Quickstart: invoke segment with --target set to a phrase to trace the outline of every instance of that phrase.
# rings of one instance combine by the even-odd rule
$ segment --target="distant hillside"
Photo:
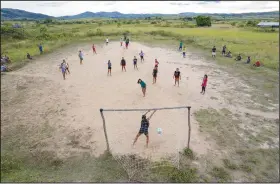
[[[71,19],[90,18],[102,18],[100,17],[109,18],[140,18],[160,16],[166,16],[164,17],[173,16],[187,16],[192,17],[200,15],[205,15],[217,17],[234,18],[258,17],[267,18],[279,18],[279,11],[274,11],[272,12],[265,12],[251,13],[231,14],[216,14],[200,13],[188,12],[177,14],[123,14],[119,12],[99,12],[95,13],[91,12],[86,12],[76,15],[71,16],[67,16],[57,17],[60,19]]]
[[[63,19],[73,19],[90,18],[141,18],[157,16],[167,16],[163,14],[123,14],[119,12],[96,12],[98,13],[88,12],[88,11],[83,13],[71,16],[66,16],[58,17],[56,18]]]
[[[217,17],[232,18],[249,18],[253,17],[258,18],[279,18],[279,11],[268,12],[248,13],[235,14],[229,13],[231,14],[214,14],[202,13],[186,12],[178,14],[129,14],[125,14],[118,12],[99,12],[95,13],[91,12],[88,11],[80,14],[70,16],[52,17],[47,15],[29,12],[16,9],[4,8],[2,9],[1,10],[1,19],[3,20],[26,19],[44,19],[48,18],[67,19],[71,19],[92,18],[140,18],[153,17],[157,16],[158,17],[187,16],[192,17],[200,15],[205,15]]]
[[[52,17],[47,15],[35,13],[25,11],[16,9],[4,8],[2,8],[1,11],[1,20],[7,20],[24,19],[39,19],[54,18]]]

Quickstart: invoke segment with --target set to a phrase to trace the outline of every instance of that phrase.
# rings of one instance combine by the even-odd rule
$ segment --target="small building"
[[[268,27],[275,28],[279,28],[279,22],[260,22],[260,23],[256,25],[259,27]]]

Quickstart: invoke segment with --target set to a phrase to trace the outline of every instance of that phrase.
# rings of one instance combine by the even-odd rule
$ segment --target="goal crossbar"
[[[100,112],[105,111],[141,111],[156,110],[163,110],[178,109],[186,108],[190,109],[192,107],[188,106],[179,106],[177,107],[169,107],[157,108],[141,109],[105,109],[101,108],[100,111]]]
[[[107,151],[110,151],[110,148],[108,138],[107,132],[105,119],[104,114],[103,112],[105,111],[109,112],[116,111],[142,111],[159,110],[166,110],[177,109],[181,109],[185,108],[188,109],[188,141],[187,148],[189,148],[190,142],[191,127],[190,120],[190,112],[191,106],[180,106],[178,107],[167,107],[159,108],[141,109],[106,109],[100,108],[100,112],[103,122],[103,126],[105,138],[107,147]]]

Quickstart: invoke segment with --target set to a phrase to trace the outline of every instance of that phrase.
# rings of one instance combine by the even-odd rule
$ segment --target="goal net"
[[[156,167],[169,166],[175,167],[179,169],[180,157],[179,152],[187,146],[188,138],[188,116],[187,107],[181,108],[176,108],[168,110],[161,109],[157,110],[150,120],[149,133],[149,144],[146,148],[146,137],[143,133],[138,139],[133,147],[133,142],[140,128],[142,115],[148,111],[146,110],[141,110],[133,111],[131,108],[126,111],[110,110],[103,110],[102,112],[106,126],[105,130],[106,132],[110,151],[114,158],[124,169],[127,173],[130,179],[146,170],[152,169]],[[152,114],[153,110],[152,110],[147,114],[147,118]],[[163,131],[160,135],[157,130],[159,128]]]

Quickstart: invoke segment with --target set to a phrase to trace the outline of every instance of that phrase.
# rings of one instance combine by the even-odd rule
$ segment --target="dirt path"
[[[224,72],[215,65],[204,61],[200,58],[195,58],[191,53],[187,53],[187,58],[183,59],[177,51],[158,48],[152,48],[136,43],[132,43],[128,50],[120,47],[119,43],[111,43],[107,46],[97,46],[98,55],[92,54],[91,45],[68,47],[56,53],[44,56],[17,71],[9,73],[2,77],[1,91],[2,95],[1,104],[2,136],[14,127],[22,126],[29,130],[46,123],[51,128],[48,136],[40,137],[35,133],[29,136],[31,140],[31,150],[51,150],[56,152],[59,157],[66,157],[83,152],[99,155],[105,150],[105,142],[101,118],[99,112],[99,108],[146,108],[190,105],[192,114],[191,119],[192,126],[191,147],[197,154],[205,154],[210,150],[215,149],[215,143],[199,132],[199,126],[192,113],[199,109],[211,107],[217,109],[226,108],[235,113],[242,115],[248,113],[270,118],[278,118],[278,113],[270,112],[262,112],[258,110],[252,110],[247,106],[257,106],[256,102],[252,101],[244,91],[252,92],[251,88],[229,74]],[[142,155],[148,155],[157,158],[170,154],[175,154],[187,145],[187,110],[182,110],[158,111],[151,121],[150,134],[151,143],[149,149],[144,148],[145,141],[144,136],[139,139],[134,149],[130,147],[140,125],[141,112],[105,112],[109,139],[113,153],[138,153]],[[58,67],[64,57],[70,65],[71,74],[66,76],[65,82]],[[141,49],[146,54],[144,63],[138,62],[138,71],[134,71],[132,63],[133,56],[138,56]],[[157,84],[152,85],[152,72],[155,57],[160,62]],[[173,86],[173,73],[177,67],[181,70],[182,80],[179,88]],[[209,80],[205,95],[200,94],[202,79],[205,73],[209,75]],[[143,99],[140,86],[136,83],[139,77],[147,83],[147,96]],[[121,72],[120,62],[121,56],[127,60],[127,72]],[[79,65],[78,52],[81,48],[84,53],[84,65]],[[107,76],[107,60],[112,61],[112,77]],[[159,127],[163,129],[163,136],[157,135],[155,130]],[[278,110],[277,102],[273,111]]]

